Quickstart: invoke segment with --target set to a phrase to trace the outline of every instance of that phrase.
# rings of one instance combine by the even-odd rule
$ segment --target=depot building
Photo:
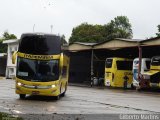
[[[119,39],[119,38],[102,42],[103,43],[86,43],[76,42],[64,47],[64,51],[68,51],[66,52],[69,53],[70,59],[70,65],[69,82],[72,83],[90,84],[91,80],[91,76],[93,76],[99,78],[104,78],[105,64],[105,62],[106,58],[113,57],[117,57],[128,58],[133,59],[139,57],[140,55],[144,58],[151,58],[154,56],[160,56],[160,37],[157,37],[145,40],[133,39]],[[12,78],[15,76],[16,66],[11,64],[11,58],[13,51],[16,51],[18,47],[18,41],[20,40],[7,40],[3,43],[8,45],[7,61],[6,74],[4,69],[3,70],[3,74],[5,74],[7,78]],[[5,68],[1,65],[0,65],[0,69]]]
[[[123,39],[119,38],[111,40],[96,44],[97,43],[85,43],[77,42],[70,44],[67,50],[69,52],[70,56],[70,67],[69,82],[73,83],[90,84],[91,80],[91,76],[93,76],[99,78],[104,78],[105,64],[105,62],[106,58],[117,57],[133,59],[141,56],[143,58],[151,58],[154,56],[160,56],[160,37],[157,37],[153,38],[144,40],[134,39]]]

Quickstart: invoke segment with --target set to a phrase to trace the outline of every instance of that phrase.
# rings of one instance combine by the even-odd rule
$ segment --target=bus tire
[[[54,97],[56,98],[54,99],[59,100],[60,99],[60,95]]]
[[[59,95],[55,96],[55,99],[58,100],[60,99],[61,93],[62,84],[61,83],[59,90],[60,91]]]
[[[133,84],[131,84],[131,89],[134,90],[136,89],[136,86],[135,88]]]
[[[64,91],[61,95],[63,98],[65,96],[65,92]]]
[[[20,98],[21,99],[25,99],[26,95],[27,94],[19,94]]]
[[[142,89],[141,87],[136,87],[136,91],[140,92]]]
[[[65,91],[60,95],[63,97],[64,97],[67,90],[67,82],[65,86]]]

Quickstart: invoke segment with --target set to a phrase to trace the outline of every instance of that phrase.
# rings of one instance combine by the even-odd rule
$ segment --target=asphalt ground
[[[2,79],[4,80],[0,80],[0,112],[3,112],[16,115],[21,116],[27,120],[38,119],[36,120],[51,119],[60,119],[62,115],[62,119],[77,119],[75,120],[82,119],[105,119],[107,118],[113,120],[120,119],[124,118],[121,116],[130,114],[137,115],[137,113],[140,119],[140,115],[143,114],[147,115],[150,114],[154,115],[155,114],[160,115],[160,96],[159,92],[148,91],[144,91],[138,92],[135,90],[112,89],[108,89],[101,87],[93,87],[93,88],[85,86],[75,86],[73,84],[69,86],[65,97],[61,97],[58,101],[53,98],[55,97],[35,96],[29,96],[24,100],[20,100],[18,95],[15,94],[15,80],[8,80]]]

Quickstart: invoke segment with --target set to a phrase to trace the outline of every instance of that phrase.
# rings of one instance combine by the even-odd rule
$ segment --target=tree
[[[104,27],[101,25],[94,25],[86,23],[82,23],[82,24],[74,28],[73,27],[71,38],[70,36],[69,43],[78,42],[91,42],[96,43],[102,41],[104,41],[105,40],[103,32],[104,31]]]
[[[3,44],[3,41],[6,40],[13,39],[17,39],[17,37],[13,34],[9,34],[8,32],[4,32],[2,38],[0,38],[0,53],[6,53],[7,51],[7,44]]]
[[[63,35],[61,36],[60,37],[62,46],[64,44],[67,44],[67,42],[64,35]]]
[[[160,37],[160,25],[156,26],[158,27],[158,33],[156,33],[157,37]]]
[[[69,43],[78,42],[90,42],[97,43],[102,42],[107,40],[111,40],[115,38],[126,38],[131,39],[133,35],[132,33],[131,24],[129,23],[129,19],[125,16],[117,16],[107,24],[103,25],[94,25],[86,23],[82,23],[82,24],[74,28],[73,28],[71,36],[69,40]]]
[[[107,39],[122,38],[126,38],[130,39],[134,36],[133,35],[131,27],[131,23],[130,25],[129,20],[126,16],[116,16],[118,17],[114,18],[114,20],[110,20],[112,21],[106,25],[105,24],[106,38]]]
[[[17,37],[13,34],[9,34],[8,32],[4,32],[3,35],[3,39],[6,40],[13,39],[17,39]]]

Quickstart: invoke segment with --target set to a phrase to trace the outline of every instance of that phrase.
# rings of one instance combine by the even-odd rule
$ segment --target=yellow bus
[[[64,96],[67,89],[69,73],[69,57],[63,53],[62,54],[61,45],[61,41],[59,36],[54,35],[50,34],[34,33],[27,33],[22,35],[19,43],[19,47],[17,53],[14,53],[12,58],[12,62],[17,64],[16,75],[16,94],[19,94],[20,98],[20,99],[24,99],[26,95],[36,95],[51,96],[55,96],[57,100],[58,98],[59,100],[60,95]],[[17,60],[16,62],[16,58],[17,56]]]
[[[133,82],[132,75],[133,77],[132,72],[132,68],[133,60],[122,58],[115,57],[113,58],[108,58],[106,59],[105,68],[105,78],[104,82],[105,86],[118,87],[131,88],[132,86],[132,80]]]
[[[160,88],[160,56],[156,56],[152,57],[151,61],[150,70],[146,72],[144,72],[142,76],[143,76],[143,80],[145,81],[149,81],[150,85],[150,87],[156,88]]]

